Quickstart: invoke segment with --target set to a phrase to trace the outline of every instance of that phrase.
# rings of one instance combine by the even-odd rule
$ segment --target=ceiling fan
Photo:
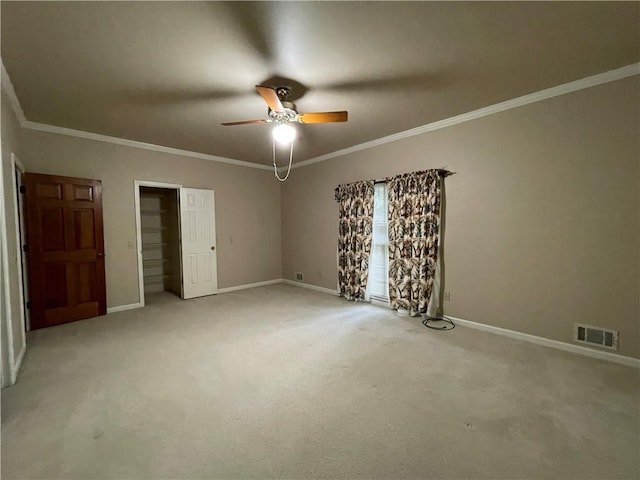
[[[348,111],[303,113],[298,113],[295,104],[287,100],[291,90],[287,87],[271,87],[256,85],[255,88],[268,106],[268,118],[264,119],[222,123],[225,126],[230,126],[269,123],[273,122],[281,124],[295,122],[304,124],[323,123],[344,122],[348,120]]]
[[[296,135],[296,130],[290,124],[295,122],[304,124],[346,122],[348,118],[348,111],[299,113],[294,103],[286,100],[291,92],[288,87],[271,87],[256,85],[256,89],[268,106],[267,112],[268,118],[262,119],[222,123],[223,126],[232,126],[253,124],[276,123],[275,128],[271,131],[274,140],[272,153],[273,157],[274,174],[279,181],[285,181],[290,174],[293,154],[293,141]],[[276,142],[290,146],[289,157],[289,164],[286,175],[282,178],[278,173],[278,168],[276,164]]]

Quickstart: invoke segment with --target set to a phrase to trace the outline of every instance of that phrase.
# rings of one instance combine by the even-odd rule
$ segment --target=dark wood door
[[[83,179],[30,173],[25,173],[24,177],[27,230],[27,253],[29,272],[30,317],[32,330],[106,314],[105,270],[101,186],[100,180]]]

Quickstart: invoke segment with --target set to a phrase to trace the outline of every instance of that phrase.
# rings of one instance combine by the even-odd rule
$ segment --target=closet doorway
[[[178,205],[178,190],[174,189],[140,186],[140,195],[141,238],[143,271],[143,280],[145,299],[155,298],[151,294],[166,291],[181,296],[179,238]]]
[[[164,291],[186,299],[217,293],[217,260],[215,228],[215,204],[213,191],[185,188],[180,185],[136,180],[134,181],[137,237],[139,289],[140,304],[143,306],[150,301],[161,300]]]

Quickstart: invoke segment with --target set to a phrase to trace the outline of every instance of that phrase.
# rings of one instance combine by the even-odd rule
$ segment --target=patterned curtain
[[[410,315],[426,313],[433,286],[434,275],[438,253],[441,191],[439,170],[429,170],[395,176],[387,180],[389,208],[388,212],[389,228],[389,295],[392,308],[407,310]]]
[[[364,300],[368,275],[368,265],[371,248],[373,213],[374,180],[340,185],[335,189],[335,198],[339,205],[338,258],[338,272],[339,294],[349,300]]]

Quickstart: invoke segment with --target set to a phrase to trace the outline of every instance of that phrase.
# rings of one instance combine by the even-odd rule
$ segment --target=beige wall
[[[0,286],[3,290],[2,298],[2,305],[0,305],[0,318],[2,318],[2,358],[3,386],[10,383],[11,374],[10,367],[11,363],[15,364],[24,346],[24,330],[21,315],[21,305],[18,288],[19,284],[19,279],[18,275],[21,259],[18,248],[18,242],[15,230],[15,223],[16,219],[14,201],[13,173],[11,161],[11,153],[15,154],[20,158],[21,153],[19,139],[19,133],[20,127],[6,95],[3,90],[0,100],[1,121],[2,161],[2,174],[5,211],[1,213],[7,229],[7,265],[2,267],[7,269],[9,277],[9,287],[7,292],[0,278]],[[10,316],[6,319],[6,311],[4,302],[10,302]],[[13,345],[11,350],[8,341],[11,339]],[[13,359],[9,358],[13,350]]]
[[[458,173],[447,179],[447,206],[445,250],[446,271],[445,290],[451,291],[451,301],[445,304],[445,314],[570,343],[574,321],[620,330],[620,354],[639,357],[640,292],[639,126],[639,77],[628,79],[584,90],[294,170],[282,190],[283,276],[292,280],[294,271],[304,272],[306,283],[336,289],[337,208],[332,191],[340,183],[389,176],[394,174],[444,166]]]
[[[22,133],[23,161],[28,171],[42,173],[100,179],[103,185],[107,297],[108,307],[138,303],[138,281],[136,248],[128,248],[128,242],[136,243],[134,200],[134,179],[181,184],[186,187],[215,190],[218,276],[218,287],[222,288],[281,278],[281,242],[280,187],[270,171],[231,165],[84,139],[23,129]]]
[[[334,290],[336,283],[336,242],[337,210],[332,191],[337,184],[416,170],[444,166],[459,173],[447,179],[446,288],[452,299],[444,305],[449,315],[571,343],[574,321],[618,329],[621,335],[620,354],[639,357],[640,291],[640,184],[639,91],[638,76],[545,101],[294,170],[282,187],[269,172],[71,137],[20,129],[3,93],[2,104],[3,168],[8,171],[11,151],[17,152],[29,171],[94,178],[103,180],[108,306],[138,303],[137,253],[127,245],[136,241],[133,199],[133,179],[167,182],[215,190],[218,245],[218,279],[220,288],[292,276],[294,271],[304,272],[306,282]],[[12,207],[7,209],[9,259],[17,260]],[[15,289],[10,292],[14,308],[16,343],[21,330],[17,314],[19,307]]]

